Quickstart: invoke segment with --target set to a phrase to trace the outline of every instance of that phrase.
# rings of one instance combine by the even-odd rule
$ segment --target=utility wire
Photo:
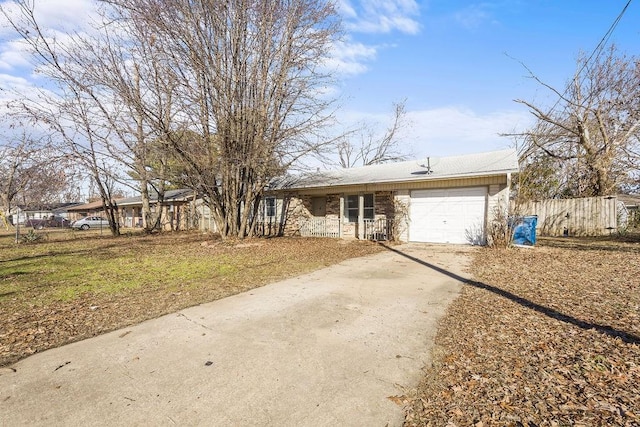
[[[550,116],[554,110],[567,93],[572,85],[579,77],[594,57],[599,57],[612,34],[633,0],[628,0],[620,13],[611,25],[596,47],[593,50],[589,57],[584,62],[582,66],[571,81],[566,87],[561,96],[551,108],[548,114]],[[584,77],[582,77],[580,83],[584,82]]]
[[[582,72],[587,65],[595,55],[598,50],[598,56],[599,56],[621,19],[627,10],[632,1],[633,0],[628,0],[628,1],[621,12],[618,16],[614,21],[607,32],[603,37],[584,64],[578,73],[578,76]]]

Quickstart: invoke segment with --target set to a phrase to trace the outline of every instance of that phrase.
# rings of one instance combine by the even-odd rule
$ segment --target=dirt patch
[[[569,425],[592,426],[640,426],[640,244],[632,242],[568,239],[541,239],[540,246],[529,250],[482,250],[475,253],[471,269],[475,279],[466,285],[461,296],[450,307],[439,328],[433,362],[426,374],[417,394],[408,402],[405,425],[451,426],[546,426]]]
[[[351,258],[378,252],[382,248],[370,242],[343,242],[332,239],[279,238],[250,240],[228,244],[199,233],[170,233],[154,236],[72,238],[68,240],[48,241],[39,244],[14,246],[8,239],[0,245],[0,366],[7,365],[36,352],[93,336],[188,307],[222,298],[279,280],[314,270]]]

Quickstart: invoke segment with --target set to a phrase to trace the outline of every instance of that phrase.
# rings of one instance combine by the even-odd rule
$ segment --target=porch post
[[[343,216],[345,200],[344,199],[344,195],[341,194],[339,200],[339,212],[338,216],[339,222],[338,226],[339,228],[339,234],[338,238],[343,238]]]
[[[358,239],[363,239],[364,233],[364,195],[360,194],[358,197]]]

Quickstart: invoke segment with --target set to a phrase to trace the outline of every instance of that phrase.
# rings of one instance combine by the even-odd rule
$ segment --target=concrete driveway
[[[374,426],[401,425],[404,411],[393,400],[418,384],[423,366],[429,362],[429,352],[438,319],[462,288],[458,276],[463,276],[470,247],[406,244],[375,255],[357,259],[211,303],[194,307],[131,327],[37,354],[0,371],[0,425],[27,425],[145,425]]]

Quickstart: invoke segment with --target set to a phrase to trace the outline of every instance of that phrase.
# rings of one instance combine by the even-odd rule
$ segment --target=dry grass
[[[48,234],[45,240],[32,244],[15,245],[11,235],[0,236],[0,366],[14,362],[31,354],[185,308],[248,290],[277,280],[311,271],[350,258],[377,252],[381,248],[369,242],[347,242],[331,239],[278,238],[241,241],[227,243],[199,233],[171,233],[149,236],[138,235],[114,238],[94,233],[61,231]]]
[[[420,389],[407,408],[405,425],[463,426],[640,426],[640,241],[629,238],[625,241],[606,239],[542,239],[535,249],[483,250],[477,252],[471,266],[475,280],[466,285],[461,296],[450,307],[439,328],[432,367],[427,369]]]

